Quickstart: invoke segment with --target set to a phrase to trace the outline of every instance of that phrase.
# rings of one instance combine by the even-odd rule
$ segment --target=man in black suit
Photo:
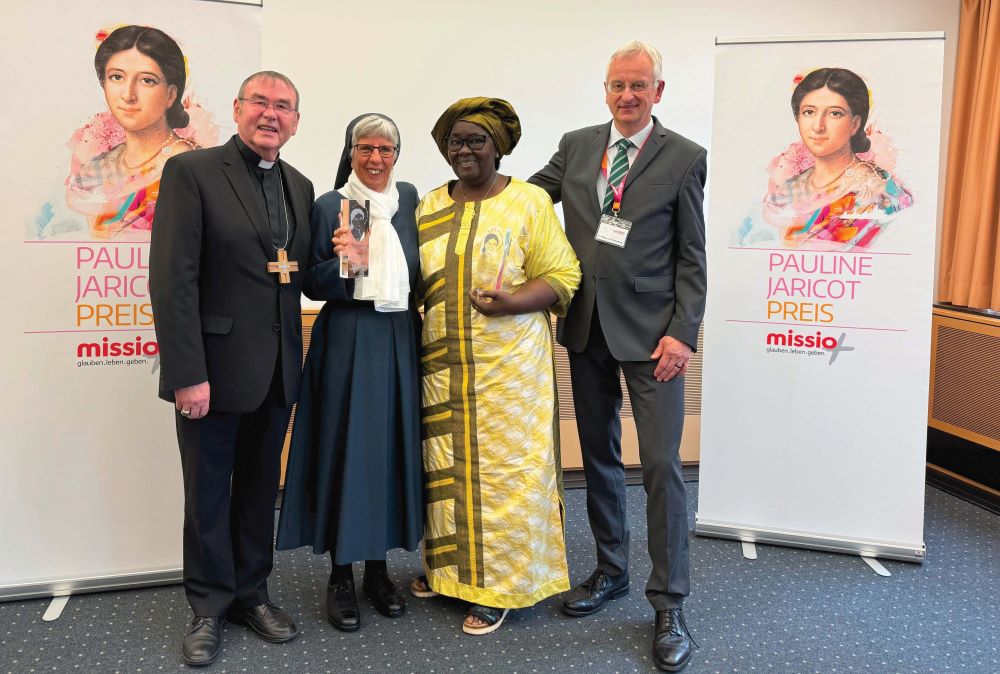
[[[302,359],[300,292],[310,244],[310,213],[315,194],[311,182],[278,157],[279,150],[298,129],[298,91],[286,76],[267,70],[248,77],[233,104],[238,133],[224,145],[177,155],[165,163],[151,239],[150,290],[161,360],[160,397],[174,403],[185,489],[184,544],[184,587],[196,618],[183,641],[183,660],[189,665],[209,665],[221,651],[221,622],[226,618],[248,625],[267,641],[282,642],[295,638],[297,629],[289,614],[270,603],[266,582],[272,568],[274,507],[280,472],[280,455],[293,403],[298,397]]]
[[[566,595],[563,611],[579,617],[598,611],[606,601],[625,595],[629,589],[625,478],[620,448],[622,395],[618,372],[624,372],[634,413],[647,503],[648,547],[653,566],[645,594],[656,611],[653,654],[656,665],[671,672],[685,667],[692,649],[680,606],[689,592],[687,512],[679,449],[684,417],[683,382],[705,308],[706,278],[703,190],[706,174],[706,150],[662,126],[650,112],[662,95],[661,57],[655,47],[636,41],[621,47],[609,61],[604,91],[614,121],[565,134],[549,164],[529,179],[563,204],[567,235],[580,260],[583,278],[565,319],[559,319],[558,339],[569,351],[572,386],[588,491],[588,515],[597,546],[597,568],[590,578]]]

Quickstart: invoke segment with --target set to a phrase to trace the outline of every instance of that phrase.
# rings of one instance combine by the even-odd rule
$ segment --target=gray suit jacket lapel
[[[229,181],[254,229],[262,246],[270,259],[273,257],[270,228],[256,198],[251,176],[237,147],[235,141],[231,139],[225,147],[223,171]]]
[[[586,175],[590,177],[591,187],[588,191],[591,197],[589,201],[593,217],[591,221],[595,227],[601,216],[602,204],[597,193],[597,176],[600,175],[603,157],[607,150],[607,146],[610,135],[611,122],[598,128],[591,148],[588,152],[590,165],[585,168]]]
[[[653,128],[630,169],[626,179],[625,186],[626,190],[650,164],[657,154],[662,148],[664,144],[665,128],[653,117],[654,124]]]

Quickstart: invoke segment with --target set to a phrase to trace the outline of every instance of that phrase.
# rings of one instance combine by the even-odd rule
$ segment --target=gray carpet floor
[[[1000,517],[928,486],[926,504],[927,561],[922,565],[886,561],[891,578],[878,577],[858,557],[759,545],[757,561],[743,560],[737,542],[691,537],[692,593],[684,608],[688,624],[700,644],[686,672],[895,673],[962,672],[992,674],[1000,672]],[[393,621],[377,615],[361,593],[362,630],[351,634],[338,633],[326,621],[322,607],[329,561],[303,550],[277,554],[271,589],[273,599],[295,615],[302,633],[296,641],[281,645],[265,644],[242,626],[224,626],[224,654],[206,672],[411,672],[415,673],[484,672],[591,672],[603,674],[655,671],[649,655],[653,614],[641,591],[648,567],[641,486],[628,488],[632,533],[632,592],[590,618],[567,618],[559,612],[556,598],[510,614],[498,633],[474,638],[460,632],[464,606],[450,600],[408,598],[407,615]],[[49,624],[40,620],[49,600],[0,603],[0,672],[151,672],[183,670],[179,642],[190,614],[180,586],[73,596],[60,619]],[[594,554],[585,512],[585,492],[567,490],[567,539],[572,581],[577,583],[591,573]],[[391,553],[389,574],[401,585],[420,572],[419,553]],[[689,482],[689,516],[693,528],[698,484]]]

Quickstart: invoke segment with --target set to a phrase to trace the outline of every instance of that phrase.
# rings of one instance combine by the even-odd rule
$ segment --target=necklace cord
[[[272,247],[274,247],[276,251],[282,251],[286,250],[289,242],[290,228],[290,222],[288,217],[287,206],[284,193],[282,176],[279,169],[277,176],[279,183],[280,196],[285,217],[285,221],[286,228],[284,244],[280,248],[276,247],[272,240]]]
[[[482,201],[489,197],[489,195],[496,183],[499,173],[495,171],[494,175],[493,180],[490,185],[483,197],[477,201]],[[462,195],[463,201],[467,202],[470,201],[467,196],[463,187],[461,179],[459,179],[458,184],[458,188]]]

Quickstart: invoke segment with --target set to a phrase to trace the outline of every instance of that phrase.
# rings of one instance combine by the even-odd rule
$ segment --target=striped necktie
[[[619,185],[628,171],[629,167],[629,162],[627,153],[629,148],[633,145],[629,140],[623,138],[616,143],[618,151],[614,159],[609,173],[607,177],[608,186],[605,195],[602,209],[602,213],[607,214],[611,213],[614,200],[614,193],[611,185]]]

